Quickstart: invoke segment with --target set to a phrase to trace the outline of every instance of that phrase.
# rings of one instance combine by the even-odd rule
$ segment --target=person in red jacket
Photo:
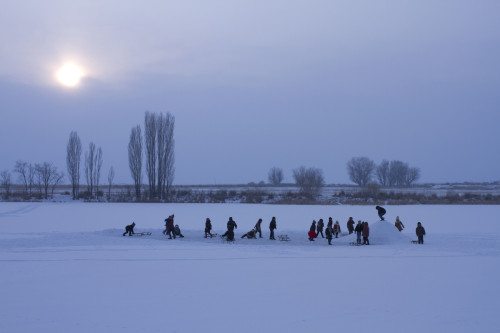
[[[316,230],[316,222],[314,219],[311,225],[310,229],[308,233],[308,237],[310,241],[315,241],[313,240],[317,237]]]
[[[364,222],[363,225],[362,235],[363,237],[363,245],[369,245],[369,227],[368,222]]]

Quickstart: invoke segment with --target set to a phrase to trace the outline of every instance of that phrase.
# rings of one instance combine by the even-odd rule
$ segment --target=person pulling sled
[[[174,215],[172,215],[165,219],[165,229],[163,232],[165,235],[169,237],[169,239],[174,239],[176,238],[175,231],[174,219]]]
[[[272,217],[272,219],[269,225],[270,233],[270,240],[275,240],[275,237],[274,232],[277,228],[276,218],[274,217]]]
[[[131,236],[136,233],[134,232],[135,222],[132,223],[132,224],[126,226],[125,229],[125,233],[124,231],[123,235],[124,237],[127,233],[130,237]]]
[[[234,218],[230,217],[227,223],[227,231],[220,237],[225,237],[227,241],[234,241],[234,229],[238,228],[236,222],[232,219]]]
[[[262,233],[261,226],[262,220],[260,217],[256,224],[254,228],[257,233],[259,234],[259,238],[262,238]]]
[[[419,223],[418,221],[416,229],[416,233],[418,240],[418,244],[424,244],[424,235],[426,234],[425,229],[422,225],[420,221]]]
[[[205,238],[208,238],[209,235],[211,239],[213,236],[211,232],[212,228],[211,220],[208,218],[206,218],[205,227]]]

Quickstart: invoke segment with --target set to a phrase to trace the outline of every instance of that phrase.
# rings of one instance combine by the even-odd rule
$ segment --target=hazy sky
[[[301,165],[323,168],[328,183],[348,182],[344,164],[350,157],[366,155],[378,162],[382,159],[401,159],[421,168],[424,181],[499,180],[500,173],[500,1],[423,0],[413,1],[331,1],[254,1],[164,1],[18,1],[2,0],[0,17],[0,170],[11,168],[16,160],[51,161],[65,170],[65,147],[70,130],[78,131],[85,147],[92,141],[104,148],[104,175],[111,164],[115,166],[118,182],[130,182],[127,155],[128,138],[131,127],[142,122],[144,111],[171,111],[176,118],[176,184],[243,183],[265,179],[270,166],[281,166],[285,171],[286,180],[291,181],[291,169]],[[63,88],[54,80],[54,71],[66,61],[78,62],[88,74],[78,89]]]

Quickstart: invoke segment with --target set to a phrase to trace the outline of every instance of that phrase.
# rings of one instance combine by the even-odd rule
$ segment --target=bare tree
[[[348,174],[351,181],[355,183],[359,186],[364,187],[371,181],[375,167],[375,163],[367,157],[353,157],[348,161],[347,166]]]
[[[156,184],[156,175],[157,148],[156,150],[157,142],[157,126],[156,116],[154,113],[146,112],[145,115],[145,144],[146,152],[145,150],[146,158],[146,173],[148,178],[149,192],[150,200],[156,196],[155,190]]]
[[[385,187],[389,186],[389,168],[390,162],[387,160],[383,160],[376,168],[376,175],[380,185]]]
[[[142,142],[141,129],[139,125],[132,128],[129,141],[128,148],[128,152],[129,166],[132,177],[134,182],[136,197],[138,200],[141,196],[142,176],[142,152],[143,146]]]
[[[7,170],[5,170],[0,173],[0,184],[3,190],[5,198],[7,199],[10,197],[11,191],[11,187],[12,183],[11,178],[11,173]]]
[[[276,186],[282,183],[282,182],[284,178],[284,174],[282,169],[277,167],[274,167],[270,169],[268,173],[268,179],[269,183]]]
[[[389,186],[405,186],[405,179],[409,168],[408,164],[398,160],[394,160],[390,162],[389,167],[389,176],[388,178],[389,182]]]
[[[115,172],[113,166],[111,166],[109,170],[107,178],[108,182],[108,202],[111,198],[111,190],[113,183],[115,175]]]
[[[53,164],[46,162],[35,165],[36,182],[39,189],[40,194],[43,194],[44,198],[47,199],[49,195],[49,189],[51,189],[51,194],[53,195],[54,190],[57,185],[63,180],[64,174],[59,172],[57,168]]]
[[[92,141],[89,145],[88,151],[85,154],[85,173],[87,184],[88,192],[91,197],[98,192],[100,177],[100,173],[102,165],[102,149],[97,147]]]
[[[58,172],[56,168],[54,171],[53,169],[53,174],[51,180],[51,196],[53,197],[55,189],[62,181],[64,178],[64,173],[62,172]]]
[[[405,179],[405,184],[408,188],[409,187],[420,178],[420,169],[416,167],[410,167],[409,169],[408,167],[407,173]]]
[[[161,114],[156,115],[157,141],[157,159],[158,163],[157,170],[157,188],[156,192],[160,200],[166,198],[170,193],[171,187],[173,183],[175,171],[175,153],[174,155],[175,147],[174,133],[175,123],[175,117],[169,113]]]
[[[321,189],[324,185],[324,179],[322,170],[317,168],[307,168],[303,166],[293,170],[293,176],[296,184],[299,188],[301,193],[307,196],[313,198],[320,194]]]
[[[73,199],[77,199],[79,194],[80,170],[80,166],[82,150],[82,147],[80,139],[76,131],[72,131],[70,134],[67,146],[67,152],[66,159],[68,175],[72,186],[72,193]]]
[[[25,194],[28,194],[29,190],[29,169],[28,162],[20,160],[17,160],[14,167],[14,173],[15,171],[18,175],[19,180],[22,184],[24,188],[23,190]]]

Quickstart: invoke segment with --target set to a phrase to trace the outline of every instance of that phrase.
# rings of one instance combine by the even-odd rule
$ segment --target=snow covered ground
[[[392,224],[397,214],[407,227],[402,234],[383,222],[377,222],[375,208],[367,206],[302,206],[223,204],[0,203],[0,332],[331,332],[497,332],[500,325],[500,223],[500,206],[388,206],[387,220]],[[331,216],[339,221],[344,231],[348,216],[370,222],[372,246],[349,246],[353,236],[341,236],[330,248],[322,238],[309,243],[306,233],[312,220]],[[204,218],[211,217],[215,232],[223,233],[229,215],[237,221],[236,242],[229,245],[218,238],[203,239]],[[186,238],[167,241],[161,233],[164,217],[173,213]],[[252,228],[259,217],[264,219],[264,239],[250,240],[238,238]],[[267,226],[272,216],[276,216],[278,225],[277,235],[288,234],[290,242],[269,241]],[[428,235],[423,246],[411,244],[417,220],[422,222]],[[151,231],[152,236],[122,237],[123,226],[133,221],[137,223],[136,232]]]

